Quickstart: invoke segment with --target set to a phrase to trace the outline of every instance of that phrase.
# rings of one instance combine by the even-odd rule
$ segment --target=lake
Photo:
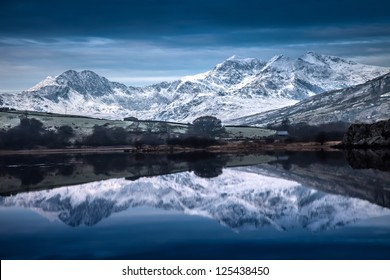
[[[0,259],[390,259],[390,159],[388,150],[361,151],[309,152],[269,152],[261,154],[219,154],[197,153],[158,155],[119,153],[80,155],[0,156]]]

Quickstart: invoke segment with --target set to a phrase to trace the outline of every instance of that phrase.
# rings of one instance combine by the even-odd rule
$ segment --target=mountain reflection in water
[[[32,210],[51,221],[58,221],[72,227],[82,228],[82,226],[95,227],[114,216],[132,209],[154,209],[165,212],[180,213],[187,215],[208,218],[235,232],[245,232],[249,230],[266,231],[271,228],[279,232],[292,232],[299,230],[310,232],[326,232],[337,229],[368,219],[378,218],[390,215],[390,193],[388,188],[390,181],[390,173],[372,168],[366,169],[353,169],[346,160],[352,158],[349,153],[346,158],[342,152],[292,152],[280,154],[274,153],[251,155],[209,154],[155,155],[130,155],[126,154],[75,156],[68,155],[36,157],[32,156],[0,157],[1,173],[0,219],[3,210],[15,207]]]

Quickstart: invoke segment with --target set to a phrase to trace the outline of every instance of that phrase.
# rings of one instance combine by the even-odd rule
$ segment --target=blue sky
[[[310,50],[320,53],[339,56],[368,64],[390,66],[390,2],[383,0],[334,0],[320,1],[298,0],[274,0],[270,1],[252,0],[126,0],[99,1],[95,0],[69,0],[65,1],[41,0],[1,0],[0,5],[0,91],[28,89],[47,76],[55,76],[69,69],[81,70],[88,69],[113,80],[130,85],[148,84],[206,71],[233,54],[265,60],[279,54],[297,57]]]

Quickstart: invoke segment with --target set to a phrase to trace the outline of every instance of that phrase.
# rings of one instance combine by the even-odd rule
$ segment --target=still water
[[[346,152],[300,152],[239,155],[216,154],[154,155],[110,154],[92,155],[0,156],[0,259],[390,259],[390,176],[389,151],[350,151]]]

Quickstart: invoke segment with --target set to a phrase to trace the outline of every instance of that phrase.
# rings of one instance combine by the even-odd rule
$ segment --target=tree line
[[[350,124],[341,121],[337,122],[328,123],[317,125],[311,125],[305,122],[296,123],[292,124],[288,118],[284,118],[280,124],[268,124],[266,128],[270,129],[287,131],[289,135],[284,141],[291,142],[309,142],[314,141],[322,144],[327,141],[341,141]]]
[[[45,129],[42,122],[34,118],[20,118],[20,124],[5,131],[0,131],[0,148],[7,149],[30,149],[39,146],[44,146],[50,148],[57,148],[69,146],[71,144],[70,140],[74,135],[72,127],[65,125],[60,127],[55,130],[49,130]]]
[[[196,147],[204,147],[219,143],[216,139],[225,132],[220,120],[214,117],[208,116],[198,117],[190,126],[187,133],[171,135],[167,129],[162,129],[157,132],[146,131],[142,132],[137,130],[133,131],[126,130],[122,127],[110,127],[95,125],[91,134],[80,138],[75,135],[74,129],[70,126],[66,125],[49,129],[44,127],[42,122],[34,118],[22,117],[18,125],[7,130],[0,130],[0,149],[31,149],[36,147],[59,148],[64,148],[72,146],[109,146],[132,145],[140,149],[144,145],[164,145],[162,144]]]

